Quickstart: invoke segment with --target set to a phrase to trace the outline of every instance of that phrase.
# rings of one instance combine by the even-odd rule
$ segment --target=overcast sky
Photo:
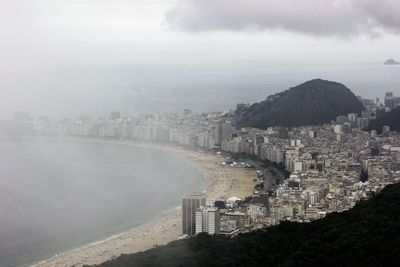
[[[76,107],[87,104],[88,96],[97,92],[97,85],[103,83],[112,86],[112,80],[102,80],[94,69],[135,65],[198,64],[214,62],[235,62],[243,60],[295,61],[312,63],[329,62],[362,63],[381,62],[391,56],[400,60],[400,1],[396,0],[0,0],[0,89],[3,96],[0,101],[0,112],[24,110],[44,112],[57,110],[63,101],[76,101]]]

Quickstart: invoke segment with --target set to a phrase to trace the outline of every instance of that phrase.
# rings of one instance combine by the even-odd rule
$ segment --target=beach
[[[143,251],[158,245],[163,245],[178,239],[178,237],[181,233],[181,211],[178,207],[160,218],[146,224],[142,225],[124,233],[119,234],[99,242],[93,243],[77,249],[62,253],[51,258],[36,265],[41,267],[60,266],[78,266],[98,264],[124,254],[128,254]],[[137,146],[160,150],[176,155],[192,162],[201,170],[207,180],[207,186],[206,191],[207,203],[211,203],[216,200],[221,198],[225,199],[232,196],[243,198],[252,194],[256,181],[252,180],[257,177],[254,169],[241,168],[221,165],[225,158],[218,155],[210,154],[199,151],[195,151],[164,145],[141,143],[136,143],[125,141],[97,139],[68,138],[67,140],[83,142],[97,142],[131,146]]]

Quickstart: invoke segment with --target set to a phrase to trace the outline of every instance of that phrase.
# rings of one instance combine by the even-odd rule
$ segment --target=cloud
[[[400,33],[400,0],[395,0],[178,0],[177,4],[167,13],[166,20],[172,29],[191,31],[227,30],[235,31],[252,30],[281,30],[319,36],[328,36],[337,35],[341,36],[362,35],[374,35],[384,32]]]

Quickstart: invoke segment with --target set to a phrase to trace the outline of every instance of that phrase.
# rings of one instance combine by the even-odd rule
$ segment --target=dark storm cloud
[[[190,31],[225,30],[239,31],[244,30],[283,30],[320,36],[341,35],[345,36],[352,35],[375,35],[382,32],[400,32],[400,0],[394,0],[179,0],[175,6],[167,14],[166,20],[172,28]]]

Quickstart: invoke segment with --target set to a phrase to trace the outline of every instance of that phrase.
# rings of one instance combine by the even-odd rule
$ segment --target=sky
[[[26,111],[36,113],[76,114],[81,112],[96,113],[107,112],[98,107],[102,103],[93,101],[99,93],[112,93],[115,87],[132,84],[127,79],[127,69],[141,70],[141,66],[153,66],[159,72],[172,66],[209,66],[223,63],[227,65],[245,61],[327,63],[364,63],[379,62],[392,57],[400,59],[400,1],[396,0],[0,0],[0,92],[2,96],[0,103],[0,116],[15,111]],[[118,100],[112,105],[104,105],[104,109],[118,107]]]

